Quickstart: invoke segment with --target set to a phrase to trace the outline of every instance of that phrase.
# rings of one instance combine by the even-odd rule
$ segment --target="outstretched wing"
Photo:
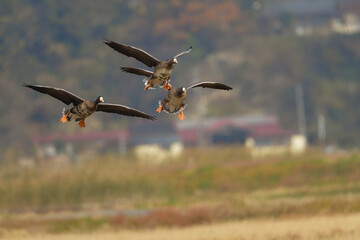
[[[148,77],[151,77],[153,73],[154,72],[146,70],[139,68],[133,68],[125,67],[121,67],[121,70],[124,72],[132,73],[133,74],[140,75]]]
[[[187,50],[178,54],[173,57],[174,58],[176,58],[184,54],[188,53],[192,50],[192,46],[190,46]]]
[[[154,67],[160,63],[160,60],[159,60],[143,50],[129,45],[126,45],[118,43],[111,41],[105,40],[104,43],[116,51],[129,57],[132,57],[150,67]]]
[[[202,83],[198,83],[191,86],[186,89],[189,90],[189,89],[198,87],[209,88],[215,89],[228,90],[226,91],[232,90],[232,87],[230,87],[224,84],[216,82],[200,82]]]
[[[110,113],[114,113],[129,116],[145,118],[148,119],[153,120],[157,119],[155,117],[148,115],[140,111],[130,108],[126,106],[115,104],[111,104],[99,103],[98,106],[97,111],[107,112]]]
[[[33,85],[25,84],[24,85],[24,86],[32,89],[37,91],[41,93],[47,94],[59,100],[68,105],[72,103],[75,106],[84,101],[85,100],[65,90],[60,88],[56,88],[48,86]]]

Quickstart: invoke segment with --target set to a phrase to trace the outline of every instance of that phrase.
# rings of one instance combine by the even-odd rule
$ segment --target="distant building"
[[[83,132],[79,132],[72,134],[63,134],[59,133],[33,137],[32,141],[36,148],[38,157],[51,157],[55,159],[59,155],[64,154],[71,157],[79,152],[106,152],[108,151],[121,153],[125,153],[130,150],[134,151],[137,156],[142,159],[150,160],[154,162],[171,157],[175,157],[182,153],[183,145],[175,124],[169,121],[165,121],[147,122],[143,121],[129,125],[128,129],[117,131]]]
[[[301,18],[323,18],[321,17],[329,18],[334,17],[339,15],[338,0],[294,0],[292,1],[286,0],[282,1],[272,2],[269,1],[264,7],[260,14],[260,18],[274,18],[279,17],[283,15],[290,15],[294,17]]]
[[[360,32],[360,1],[358,0],[339,0],[339,6],[340,16],[332,19],[331,22],[331,29],[332,31],[337,33],[350,35],[352,34],[356,34]]]
[[[257,145],[268,145],[285,144],[289,142],[290,138],[293,133],[290,131],[286,130],[280,126],[276,118],[271,116],[248,116],[244,117],[233,117],[209,119],[202,121],[192,121],[182,122],[177,125],[183,142],[187,146],[210,145],[220,144],[224,145],[235,144],[244,145],[249,138],[253,138]]]
[[[281,32],[287,30],[293,31],[299,36],[315,34],[313,33],[327,34],[331,33],[329,23],[331,19],[340,17],[339,4],[339,0],[284,0],[282,1],[268,1],[261,11],[259,15],[264,31],[272,31]]]
[[[196,121],[185,123],[179,123],[179,130],[182,137],[183,141],[186,146],[210,145],[242,145],[249,149],[252,156],[255,158],[272,155],[279,155],[288,153],[293,154],[301,154],[306,150],[307,142],[305,136],[297,134],[291,131],[284,129],[279,123],[276,117],[270,116],[263,116],[252,116],[232,117],[208,119],[204,121]]]
[[[173,121],[157,121],[155,122],[144,122],[135,124],[131,124],[128,129],[129,133],[129,137],[128,142],[130,147],[134,152],[137,158],[143,162],[147,162],[153,164],[161,163],[166,160],[168,160],[181,155],[183,151],[183,145],[179,134],[176,126]]]
[[[294,133],[283,128],[275,117],[271,116],[242,116],[204,119],[200,120],[172,121],[140,122],[132,124],[126,129],[119,131],[111,131],[91,132],[68,134],[53,134],[42,136],[37,136],[33,138],[33,142],[37,150],[38,156],[54,157],[60,154],[66,154],[70,156],[82,151],[89,152],[110,151],[114,152],[125,153],[130,150],[134,152],[137,157],[143,161],[148,161],[152,163],[160,163],[165,160],[181,155],[184,146],[190,147],[218,145],[240,145],[249,147],[255,155],[260,155],[267,154],[274,151],[278,153],[288,151],[300,154],[306,146],[306,139],[301,136],[294,137]]]
[[[163,121],[159,120],[154,122],[143,122],[131,124],[128,128],[129,137],[128,142],[129,147],[132,148],[136,146],[142,145],[155,144],[159,145],[164,148],[168,149],[173,143],[181,143],[181,140],[175,124],[171,121]]]
[[[331,29],[335,32],[342,34],[350,35],[352,34],[356,34],[360,32],[360,18],[358,17],[354,14],[348,13],[341,19],[333,19],[331,22]]]

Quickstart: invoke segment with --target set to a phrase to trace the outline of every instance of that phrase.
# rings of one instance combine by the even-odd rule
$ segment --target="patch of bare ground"
[[[91,233],[85,233],[49,234],[41,234],[33,235],[29,232],[17,230],[17,232],[8,232],[2,229],[2,235],[3,239],[22,240],[48,239],[50,240],[71,240],[73,239],[80,240],[84,239],[89,240],[101,239],[108,240],[118,239],[135,240],[163,240],[167,239],[176,240],[202,240],[206,239],[217,240],[258,240],[262,239],[273,240],[337,240],[351,240],[360,239],[360,214],[352,214],[350,215],[318,216],[303,218],[281,219],[263,219],[240,221],[234,221],[225,223],[196,225],[194,226],[179,228],[173,227],[136,230],[122,230],[104,229]]]

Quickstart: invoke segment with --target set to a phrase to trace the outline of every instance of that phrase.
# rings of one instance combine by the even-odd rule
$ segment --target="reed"
[[[87,204],[98,204],[109,205],[121,202],[131,208],[154,208],[168,206],[183,206],[207,200],[223,201],[223,197],[235,194],[242,194],[247,197],[258,191],[283,188],[290,189],[302,189],[302,190],[275,196],[279,198],[291,197],[296,198],[325,194],[331,195],[350,194],[357,194],[360,190],[360,161],[359,155],[354,155],[331,157],[316,153],[295,157],[290,156],[252,160],[244,149],[230,148],[188,149],[182,157],[159,165],[141,164],[132,156],[119,157],[114,155],[95,156],[82,162],[70,164],[64,167],[54,168],[53,164],[46,162],[29,169],[22,169],[14,165],[2,165],[0,171],[0,209],[7,211],[37,209],[49,209],[78,208]],[[315,193],[308,189],[315,188],[324,189],[335,184],[337,189]]]

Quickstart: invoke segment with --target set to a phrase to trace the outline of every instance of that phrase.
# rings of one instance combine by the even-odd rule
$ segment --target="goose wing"
[[[154,72],[146,70],[139,68],[133,68],[125,67],[121,67],[121,70],[124,72],[132,73],[133,74],[140,75],[148,77],[151,77],[153,73]]]
[[[188,90],[192,88],[200,87],[205,88],[210,88],[214,89],[227,90],[227,91],[232,90],[232,87],[226,85],[221,83],[215,82],[200,82],[202,83],[198,83],[191,86],[186,89]]]
[[[155,120],[156,118],[140,111],[130,108],[129,107],[117,104],[111,104],[99,103],[98,106],[97,111],[107,112],[110,113],[114,113],[129,116],[145,118],[151,120]]]
[[[184,54],[185,54],[189,53],[192,49],[192,46],[190,46],[187,50],[180,53],[174,56],[173,58],[176,58]]]
[[[36,85],[24,84],[24,86],[32,89],[41,93],[47,94],[59,100],[68,105],[72,103],[75,106],[79,104],[85,100],[81,98],[70,92],[60,88],[53,88],[55,87]]]
[[[116,51],[129,57],[132,57],[143,63],[149,67],[154,67],[160,63],[160,60],[159,60],[143,50],[129,45],[126,45],[110,41],[105,40],[104,43]]]

